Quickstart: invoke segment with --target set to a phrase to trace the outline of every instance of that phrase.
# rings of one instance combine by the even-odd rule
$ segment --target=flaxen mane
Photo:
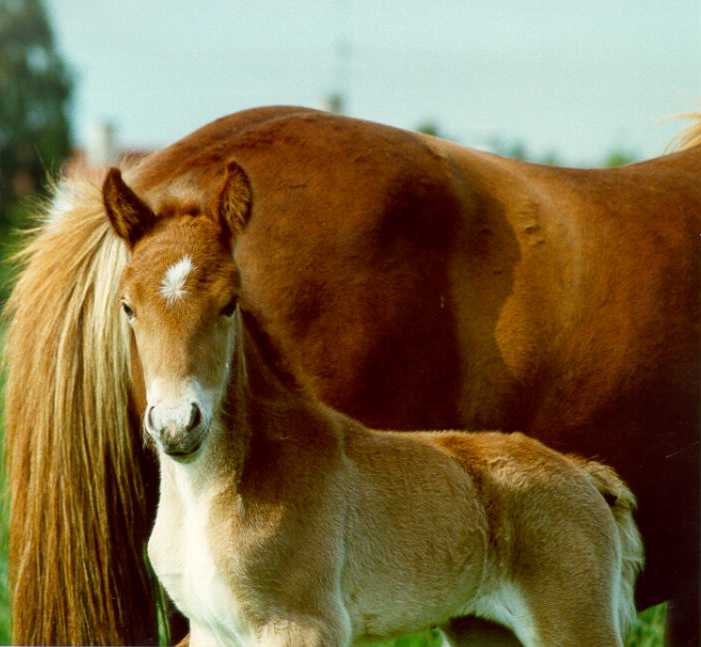
[[[99,185],[77,177],[62,180],[25,249],[16,258],[23,268],[5,310],[10,322],[5,345],[7,373],[6,402],[6,456],[12,507],[9,554],[14,627],[22,627],[22,643],[110,644],[144,641],[152,632],[153,612],[143,609],[151,591],[141,563],[146,526],[146,494],[135,461],[139,455],[140,435],[130,431],[128,331],[124,322],[114,314],[118,278],[126,261],[126,249],[113,233],[104,212]]]
[[[690,113],[681,116],[694,122],[680,133],[673,141],[671,145],[672,150],[684,150],[692,148],[701,144],[701,112],[696,113]]]

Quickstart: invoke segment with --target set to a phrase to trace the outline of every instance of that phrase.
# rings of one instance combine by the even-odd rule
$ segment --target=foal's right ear
[[[233,237],[239,234],[246,224],[250,214],[251,204],[251,187],[248,177],[243,169],[235,161],[230,161],[226,169],[226,173],[220,188],[216,193],[212,210],[224,230]]]
[[[155,216],[151,210],[131,189],[123,180],[119,169],[113,167],[109,171],[104,181],[102,189],[103,204],[116,234],[122,238],[132,247],[138,240],[155,223]]]

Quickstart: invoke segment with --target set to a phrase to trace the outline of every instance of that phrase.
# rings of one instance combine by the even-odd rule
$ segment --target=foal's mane
[[[239,372],[233,377],[247,388],[247,396],[257,400],[275,400],[284,394],[301,394],[304,390],[293,369],[277,348],[274,342],[254,315],[238,306],[236,311],[235,328],[237,344],[241,346],[235,350],[235,370]]]

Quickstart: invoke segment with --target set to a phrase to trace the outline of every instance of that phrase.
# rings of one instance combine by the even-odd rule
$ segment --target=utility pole
[[[345,114],[347,107],[350,82],[350,68],[352,52],[351,42],[347,32],[350,21],[349,0],[337,0],[336,4],[338,24],[338,34],[334,48],[334,69],[333,90],[327,95],[326,106],[329,111],[339,114]]]

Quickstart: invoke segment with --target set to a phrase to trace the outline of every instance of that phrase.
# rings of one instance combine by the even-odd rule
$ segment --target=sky
[[[495,137],[508,142],[522,141],[537,157],[555,151],[567,164],[597,164],[612,148],[625,148],[641,158],[659,155],[684,124],[668,119],[677,114],[701,109],[701,0],[431,0],[329,0],[265,0],[240,2],[232,0],[46,0],[59,48],[75,74],[74,123],[78,143],[84,143],[95,122],[113,122],[122,145],[137,148],[163,147],[218,116],[259,105],[288,104],[322,107],[328,94],[339,91],[346,96],[346,114],[410,129],[432,120],[445,135],[467,146],[489,146]]]

